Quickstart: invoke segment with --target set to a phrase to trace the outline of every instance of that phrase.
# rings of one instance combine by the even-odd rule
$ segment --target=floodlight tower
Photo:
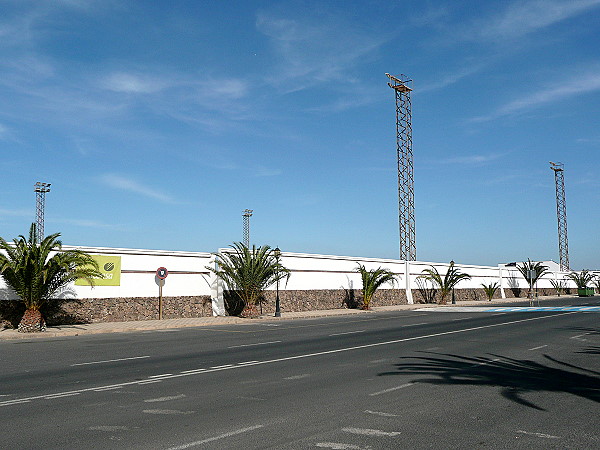
[[[247,209],[242,212],[243,220],[243,242],[246,247],[249,247],[250,241],[250,218],[253,214],[253,210]]]
[[[39,242],[43,241],[44,235],[44,220],[45,198],[45,194],[50,191],[51,183],[37,182],[34,186],[34,191],[36,194],[36,217],[37,237]]]
[[[559,262],[561,271],[570,271],[569,263],[568,246],[567,223],[566,203],[564,181],[564,164],[558,163],[550,162],[550,167],[554,172],[555,176],[556,198],[557,211],[558,231],[559,255]]]
[[[388,85],[395,91],[396,111],[397,164],[398,170],[398,190],[400,249],[400,260],[411,261],[416,260],[415,219],[414,208],[414,187],[413,164],[412,134],[411,99],[410,95],[412,88],[407,85],[413,81],[402,75],[398,78],[387,73],[386,74],[390,81]]]

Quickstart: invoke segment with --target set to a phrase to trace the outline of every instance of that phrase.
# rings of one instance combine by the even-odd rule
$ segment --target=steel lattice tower
[[[44,220],[45,198],[45,194],[50,191],[50,183],[37,182],[34,186],[34,191],[36,194],[36,223],[38,243],[42,241],[44,237]]]
[[[386,76],[391,80],[387,84],[395,91],[396,111],[397,162],[398,168],[398,193],[399,215],[400,247],[400,260],[416,261],[415,217],[414,210],[414,186],[413,165],[412,132],[411,101],[410,94],[413,89],[407,85],[413,81],[402,75],[398,78],[386,73]]]
[[[556,196],[558,231],[559,255],[560,267],[562,271],[569,271],[570,269],[569,265],[568,244],[567,223],[566,202],[564,182],[564,164],[550,162],[551,166],[550,168],[554,171],[555,176]]]
[[[253,210],[252,210],[247,209],[242,212],[243,218],[243,242],[246,247],[249,247],[250,243],[250,217],[252,216]]]

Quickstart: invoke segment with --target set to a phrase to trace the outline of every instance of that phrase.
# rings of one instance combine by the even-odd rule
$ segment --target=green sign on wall
[[[92,257],[98,264],[100,272],[103,274],[103,278],[93,278],[95,286],[120,286],[121,264],[121,256],[91,255]],[[88,286],[91,284],[86,280],[80,278],[76,280],[75,284],[79,286]]]

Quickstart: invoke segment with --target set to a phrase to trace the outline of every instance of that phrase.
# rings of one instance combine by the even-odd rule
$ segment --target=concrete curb
[[[271,315],[263,315],[257,318],[251,319],[228,316],[224,317],[211,317],[141,321],[98,323],[49,327],[45,333],[23,333],[10,329],[0,330],[0,340],[16,340],[60,337],[115,333],[149,331],[168,330],[196,327],[227,325],[248,325],[265,322],[306,319],[371,314],[376,312],[412,310],[444,306],[448,308],[464,306],[501,306],[516,303],[526,302],[528,299],[517,299],[512,298],[492,301],[461,301],[454,305],[420,304],[384,306],[375,306],[371,310],[349,309],[319,310],[299,312],[283,313],[281,317],[275,317]],[[569,296],[565,295],[564,298],[578,298],[574,295]],[[540,300],[557,297],[540,297]]]

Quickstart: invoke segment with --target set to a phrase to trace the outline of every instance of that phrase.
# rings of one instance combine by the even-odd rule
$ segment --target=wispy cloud
[[[116,174],[105,174],[99,177],[100,182],[109,187],[137,194],[165,203],[177,203],[174,198],[154,188],[139,182],[131,178]]]
[[[549,103],[560,101],[566,98],[598,91],[600,90],[600,73],[597,71],[590,71],[587,73],[576,76],[568,80],[556,80],[554,84],[549,85],[533,93],[525,95],[501,106],[495,111],[488,115],[473,118],[472,121],[477,122],[482,122],[492,120],[497,118],[524,112]]]
[[[490,19],[481,21],[463,35],[468,36],[472,39],[483,39],[497,41],[512,40],[537,31],[558,23],[581,14],[600,5],[600,0],[530,0],[526,1],[517,1],[512,3],[500,14]]]
[[[1,209],[0,207],[0,216],[26,217],[32,217],[32,219],[34,215],[34,211],[30,210],[22,209]]]
[[[256,28],[269,38],[278,60],[272,76],[268,77],[268,82],[276,86],[283,92],[295,92],[322,83],[342,80],[346,83],[357,82],[349,72],[354,66],[361,63],[377,50],[386,41],[381,36],[362,31],[354,25],[345,24],[341,19],[323,14],[316,18],[289,18],[271,13],[262,12],[257,15]]]
[[[441,158],[433,160],[428,160],[424,161],[425,164],[436,165],[456,165],[481,166],[499,159],[505,156],[507,153],[490,153],[486,154],[473,154],[469,155],[459,156],[448,158]]]
[[[160,80],[129,73],[117,72],[109,75],[104,79],[102,83],[105,88],[112,91],[118,92],[139,94],[140,93],[152,93],[157,92],[167,87],[167,84]]]

